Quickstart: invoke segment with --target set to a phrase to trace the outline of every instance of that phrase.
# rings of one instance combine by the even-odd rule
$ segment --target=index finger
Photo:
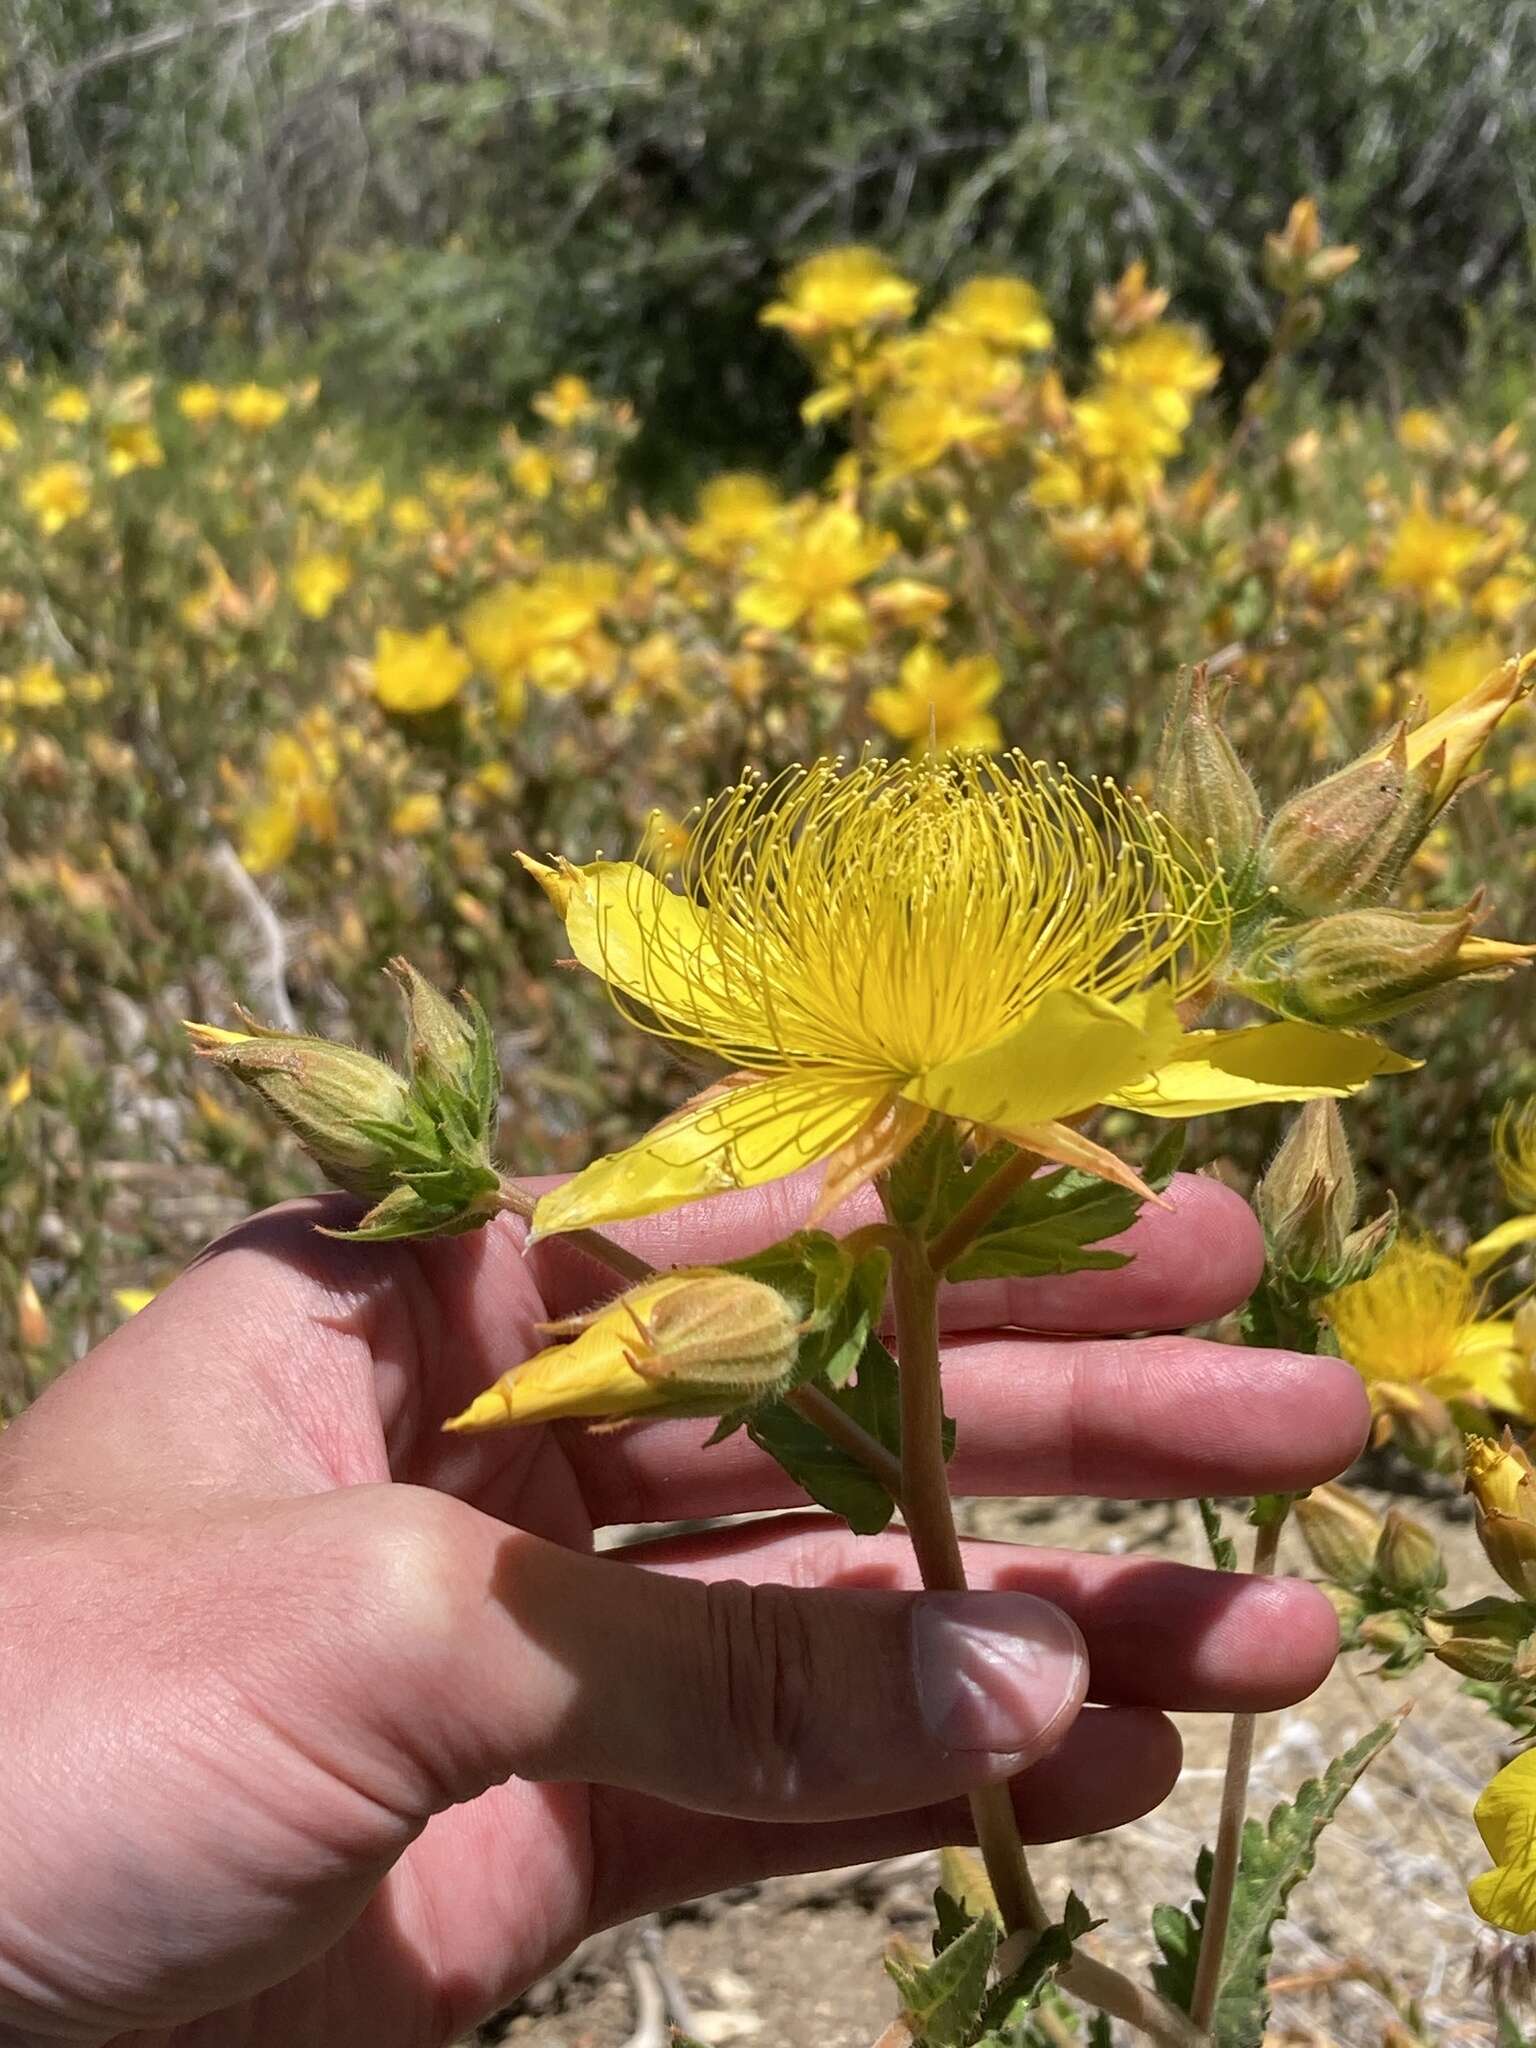
[[[944,1288],[941,1320],[947,1332],[1009,1327],[1084,1335],[1176,1330],[1223,1315],[1248,1298],[1263,1267],[1263,1242],[1252,1212],[1236,1193],[1210,1178],[1180,1173],[1165,1192],[1166,1207],[1147,1206],[1129,1231],[1096,1247],[1130,1255],[1127,1266],[1038,1278],[976,1281]],[[804,1227],[813,1209],[819,1179],[813,1172],[755,1189],[714,1196],[679,1210],[611,1228],[616,1241],[657,1266],[707,1264],[746,1256]],[[528,1254],[552,1316],[572,1315],[616,1290],[612,1273],[585,1253],[556,1237],[541,1240]],[[881,1218],[880,1204],[873,1188],[865,1188],[831,1214],[824,1226],[838,1235]],[[558,1183],[548,1179],[525,1183],[536,1191]]]

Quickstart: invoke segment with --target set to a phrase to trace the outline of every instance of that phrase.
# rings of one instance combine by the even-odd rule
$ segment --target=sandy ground
[[[1374,1679],[1359,1656],[1341,1663],[1320,1691],[1299,1707],[1267,1718],[1259,1728],[1252,1811],[1263,1812],[1411,1696],[1417,1706],[1323,1839],[1316,1870],[1276,1938],[1274,2040],[1378,2046],[1386,2029],[1418,2010],[1417,2032],[1427,2041],[1493,2041],[1491,1997],[1470,1964],[1496,1945],[1466,1905],[1466,1881],[1486,1864],[1470,1816],[1476,1794],[1501,1759],[1500,1730],[1446,1670],[1429,1663],[1405,1683]],[[723,2048],[866,2048],[892,2016],[894,2002],[878,1958],[894,1932],[926,1940],[937,1859],[910,1859],[824,1878],[779,1881],[681,1909],[655,1924],[603,1938],[568,1971],[480,2031],[480,2044],[539,2043],[541,2048],[639,2048],[666,2040],[656,2014],[658,1977],[689,2010],[698,2036]],[[1107,1924],[1093,1939],[1100,1953],[1127,1969],[1146,1963],[1150,1902],[1187,1899],[1196,1850],[1212,1831],[1225,1739],[1222,1720],[1181,1716],[1187,1769],[1164,1807],[1124,1830],[1033,1853],[1043,1891],[1059,1900],[1068,1877]],[[970,1526],[990,1535],[1028,1532],[1028,1541],[1205,1559],[1194,1510],[1074,1502],[1047,1508],[994,1502],[970,1508]],[[1488,1590],[1488,1573],[1458,1502],[1408,1503],[1442,1534],[1456,1598]],[[1299,1541],[1288,1531],[1281,1568],[1310,1569]]]

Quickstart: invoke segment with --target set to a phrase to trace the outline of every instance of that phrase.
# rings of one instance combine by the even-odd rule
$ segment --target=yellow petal
[[[1502,1769],[1486,1787],[1473,1812],[1485,1846],[1498,1868],[1475,1879],[1469,1888],[1470,1901],[1480,1917],[1514,1934],[1536,1933],[1536,1751],[1528,1750]]]
[[[1528,1243],[1536,1242],[1536,1213],[1509,1218],[1470,1246],[1465,1255],[1466,1264],[1475,1273],[1482,1273],[1509,1253]]]
[[[1161,1206],[1168,1206],[1127,1163],[1071,1126],[1059,1122],[1036,1126],[996,1130],[992,1133],[1039,1155],[1054,1164],[1063,1165],[1101,1177]]]
[[[577,867],[563,861],[554,867],[519,854],[523,866],[538,880],[564,921],[576,960],[606,981],[617,994],[642,1005],[683,1034],[760,1048],[774,1042],[760,1007],[727,973],[697,905],[638,863],[600,861]]]
[[[1529,1418],[1536,1386],[1531,1372],[1514,1342],[1513,1322],[1508,1319],[1481,1319],[1458,1331],[1454,1343],[1454,1368],[1435,1378],[1434,1390],[1452,1398],[1459,1394],[1472,1396],[1496,1408]]]
[[[1352,1094],[1378,1074],[1408,1071],[1420,1064],[1365,1036],[1294,1021],[1282,1021],[1230,1031],[1198,1031],[1187,1034],[1178,1053],[1157,1071],[1103,1098],[1108,1102],[1143,1114],[1168,1118],[1188,1117],[1270,1102],[1295,1101]]]
[[[898,1099],[877,1119],[864,1125],[829,1158],[823,1184],[807,1220],[807,1226],[816,1226],[843,1201],[892,1165],[918,1136],[929,1114],[919,1106]]]
[[[764,1184],[834,1155],[888,1108],[888,1095],[882,1090],[823,1073],[761,1079],[711,1092],[625,1150],[598,1159],[562,1187],[541,1198],[535,1212],[531,1238],[648,1215],[716,1193]]]
[[[1158,988],[1116,1003],[1065,988],[1044,995],[1016,1030],[986,1049],[952,1060],[916,1078],[902,1090],[907,1099],[955,1118],[1007,1132],[1052,1123],[1080,1112],[1138,1082],[1169,1059],[1182,1038],[1170,990]]]
[[[572,1342],[547,1349],[502,1376],[465,1410],[442,1425],[450,1433],[475,1434],[517,1424],[549,1421],[564,1417],[625,1417],[674,1406],[663,1384],[649,1382],[631,1366],[622,1343],[609,1326],[599,1326]]]

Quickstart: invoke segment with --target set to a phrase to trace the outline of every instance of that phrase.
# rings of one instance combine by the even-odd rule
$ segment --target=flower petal
[[[759,1002],[728,974],[697,905],[638,863],[598,861],[578,867],[564,861],[554,867],[520,854],[521,863],[538,880],[564,921],[575,958],[620,996],[641,1004],[685,1036],[761,1047],[774,1043]]]
[[[1103,1098],[1107,1101],[1138,1113],[1165,1118],[1188,1117],[1270,1102],[1297,1101],[1352,1094],[1378,1074],[1409,1071],[1420,1064],[1366,1036],[1295,1021],[1281,1021],[1229,1031],[1188,1032],[1179,1051],[1156,1070]]]
[[[1474,1273],[1483,1273],[1508,1253],[1536,1240],[1536,1213],[1511,1217],[1471,1245],[1465,1254],[1466,1263]]]
[[[1475,1879],[1469,1888],[1470,1903],[1483,1919],[1514,1934],[1536,1933],[1536,1751],[1528,1750],[1498,1772],[1478,1800],[1473,1813],[1486,1849],[1500,1867]]]
[[[1069,1167],[1106,1179],[1159,1206],[1168,1206],[1129,1165],[1070,1125],[1059,1123],[994,1130],[988,1135],[1006,1140],[1055,1164]]]
[[[902,1091],[906,1099],[959,1119],[1011,1134],[1077,1114],[1141,1079],[1169,1059],[1182,1038],[1171,991],[1161,987],[1116,1002],[1064,988],[1046,993],[1015,1031],[983,1050],[957,1058],[916,1077]]]
[[[772,1181],[835,1154],[888,1108],[888,1092],[819,1073],[763,1079],[713,1090],[621,1152],[602,1157],[538,1202],[530,1238],[644,1216],[713,1194]]]

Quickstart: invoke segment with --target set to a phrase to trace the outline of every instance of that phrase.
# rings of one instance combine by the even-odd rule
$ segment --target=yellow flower
[[[1470,1904],[1482,1919],[1510,1933],[1526,1935],[1536,1932],[1536,1750],[1527,1750],[1499,1771],[1479,1797],[1473,1813],[1483,1844],[1497,1868],[1474,1879],[1469,1887]]]
[[[1209,390],[1220,376],[1221,360],[1207,350],[1196,329],[1164,321],[1145,328],[1126,339],[1100,349],[1097,358],[1101,373],[1107,383],[1175,395],[1184,409],[1181,426],[1188,423],[1189,401]]]
[[[1410,508],[1403,516],[1394,532],[1382,569],[1382,582],[1387,588],[1412,593],[1427,609],[1450,609],[1461,603],[1463,579],[1485,549],[1485,537],[1478,528],[1460,519],[1443,518],[1432,513],[1422,495],[1417,493]]]
[[[522,689],[530,682],[548,694],[560,695],[612,674],[617,661],[617,649],[600,629],[604,610],[618,599],[620,576],[612,565],[599,561],[574,560],[554,565],[530,584],[500,584],[468,607],[463,620],[464,639],[476,664],[499,685],[504,717],[520,715]]]
[[[547,454],[541,449],[529,447],[516,451],[509,464],[509,473],[514,486],[524,495],[541,503],[550,496],[555,480],[554,466]]]
[[[1199,873],[1156,816],[1114,788],[1082,785],[1017,757],[950,756],[940,760],[819,765],[741,784],[708,804],[694,826],[676,894],[636,863],[547,866],[523,857],[565,919],[571,950],[643,1027],[707,1050],[736,1072],[625,1151],[599,1160],[539,1204],[538,1234],[639,1215],[827,1161],[826,1200],[894,1159],[932,1111],[1139,1187],[1127,1168],[1066,1124],[1101,1100],[1166,1116],[1349,1091],[1401,1061],[1370,1041],[1287,1022],[1228,1033],[1183,1031],[1176,1003],[1204,981],[1227,932],[1219,880]]]
[[[742,622],[783,633],[805,624],[812,636],[835,637],[847,627],[851,591],[886,562],[897,546],[894,537],[864,524],[855,511],[839,504],[819,508],[768,533],[749,556],[746,566],[747,581],[735,604]]]
[[[22,504],[46,535],[53,536],[88,510],[90,502],[90,477],[84,466],[76,462],[62,461],[45,465],[25,478],[21,490]]]
[[[861,245],[834,247],[813,256],[792,270],[784,281],[784,298],[765,307],[759,317],[763,325],[777,326],[804,342],[900,322],[911,314],[917,300],[917,287],[898,273],[877,250]]]
[[[406,796],[394,807],[389,820],[390,830],[398,836],[411,838],[429,835],[440,827],[443,817],[443,805],[440,797],[432,792],[414,792]]]
[[[558,376],[549,387],[535,396],[532,402],[533,410],[552,425],[564,429],[580,423],[599,410],[599,404],[586,380],[573,374]]]
[[[112,475],[121,476],[142,468],[161,467],[165,459],[163,446],[151,425],[140,422],[121,422],[107,428],[108,468]]]
[[[972,279],[958,288],[935,316],[935,326],[963,333],[1001,350],[1036,351],[1050,347],[1054,335],[1039,292],[1025,280],[1008,276],[985,276]]]
[[[1101,469],[1108,485],[1134,495],[1144,494],[1160,482],[1166,462],[1178,453],[1188,414],[1187,404],[1176,394],[1117,382],[1096,387],[1072,405],[1072,418],[1078,442],[1085,455]]]
[[[268,873],[283,865],[295,849],[304,830],[323,842],[335,838],[339,823],[331,790],[341,771],[331,715],[321,709],[307,716],[294,731],[277,734],[267,747],[263,768],[265,795],[243,818],[239,848],[241,861],[252,874]]]
[[[1497,640],[1487,634],[1461,637],[1448,643],[1426,658],[1416,675],[1416,683],[1432,713],[1437,713],[1464,696],[1490,672],[1499,667],[1502,650]]]
[[[384,505],[385,493],[382,477],[373,475],[352,486],[334,486],[317,477],[307,477],[301,482],[300,493],[324,518],[351,528],[363,527],[376,517]]]
[[[283,418],[289,407],[288,396],[281,391],[252,382],[248,382],[225,394],[223,405],[225,415],[237,426],[249,433],[256,434],[268,430]]]
[[[1509,1320],[1482,1318],[1479,1291],[1471,1269],[1425,1235],[1404,1231],[1369,1278],[1337,1291],[1322,1304],[1335,1332],[1341,1355],[1361,1374],[1376,1406],[1390,1406],[1392,1388],[1421,1390],[1437,1397],[1485,1403],[1515,1413],[1529,1413],[1531,1394]]]
[[[27,709],[51,709],[65,702],[68,694],[50,659],[24,668],[16,678],[11,693],[12,700],[19,707]]]
[[[194,424],[205,424],[217,416],[223,408],[224,396],[217,386],[202,380],[183,385],[177,397],[177,406],[183,417]]]
[[[63,386],[46,403],[43,410],[49,420],[65,424],[81,424],[91,416],[91,401],[85,390],[77,386]]]
[[[1396,433],[1399,444],[1408,453],[1442,456],[1450,453],[1453,443],[1449,430],[1441,414],[1426,408],[1409,408],[1399,417]]]
[[[1510,1252],[1536,1241],[1536,1095],[1505,1105],[1496,1120],[1493,1133],[1493,1157],[1509,1202],[1521,1213],[1499,1225],[1469,1248],[1466,1261],[1474,1272],[1483,1272]]]
[[[19,445],[21,437],[20,432],[12,418],[7,414],[0,412],[0,453],[9,452]]]
[[[298,557],[290,571],[289,584],[299,610],[309,618],[321,620],[328,616],[336,601],[350,586],[353,579],[352,566],[346,557],[332,553],[311,552]]]
[[[907,741],[914,752],[955,748],[995,750],[1002,744],[1001,728],[987,709],[1001,687],[1001,670],[991,655],[977,655],[949,662],[930,645],[913,648],[901,665],[898,683],[873,690],[867,703],[871,718],[892,736]]]
[[[390,521],[395,530],[402,535],[414,536],[429,531],[435,522],[430,507],[419,496],[406,495],[393,501],[389,509]]]
[[[779,493],[768,479],[750,472],[726,472],[715,477],[700,490],[694,521],[685,529],[684,540],[692,553],[715,566],[729,566],[746,549],[761,539],[784,509]]]
[[[1471,608],[1476,615],[1496,626],[1507,627],[1536,600],[1536,583],[1532,579],[1533,563],[1521,556],[1510,568],[1490,576],[1479,586],[1472,598]]]
[[[405,714],[427,713],[442,708],[458,694],[471,671],[470,659],[451,637],[446,626],[439,625],[419,633],[383,628],[376,636],[373,670],[374,694],[387,711]]]

